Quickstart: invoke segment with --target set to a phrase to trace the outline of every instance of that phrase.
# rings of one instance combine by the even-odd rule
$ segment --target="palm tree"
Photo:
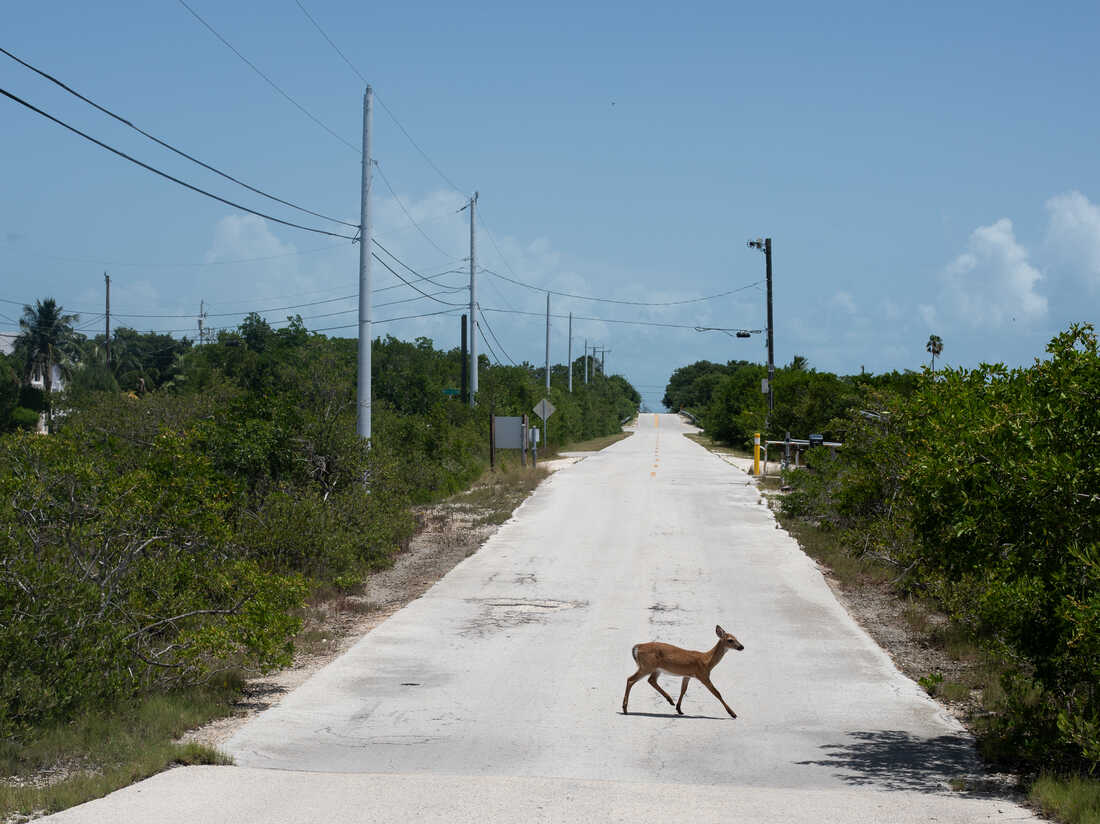
[[[50,396],[53,383],[53,369],[56,365],[62,374],[67,374],[75,341],[73,323],[78,320],[78,315],[72,314],[66,315],[53,298],[37,301],[35,306],[24,305],[23,316],[19,321],[20,333],[15,343],[15,351],[20,355],[23,362],[24,380],[28,381],[35,372],[42,372],[45,406],[49,420],[51,407]]]
[[[935,358],[943,352],[943,340],[937,335],[931,334],[926,345],[926,351],[930,353],[932,357],[931,364],[931,370],[934,377],[935,371]]]

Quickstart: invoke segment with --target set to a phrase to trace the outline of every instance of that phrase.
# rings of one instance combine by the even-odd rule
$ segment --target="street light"
[[[765,425],[765,431],[770,423],[770,416],[774,409],[774,392],[773,388],[774,376],[773,314],[772,285],[772,243],[771,238],[758,238],[747,241],[747,246],[764,252],[766,260],[767,312],[768,381],[767,385],[768,405],[768,418]]]

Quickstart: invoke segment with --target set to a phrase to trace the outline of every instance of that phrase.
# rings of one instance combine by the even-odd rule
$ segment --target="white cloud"
[[[945,268],[942,276],[949,313],[970,325],[990,329],[1000,327],[1014,320],[1025,322],[1039,320],[1047,315],[1047,298],[1036,291],[1036,286],[1043,276],[1028,260],[1028,252],[1015,238],[1011,220],[1003,218],[988,226],[980,227],[971,234],[965,251]]]
[[[930,328],[935,326],[937,319],[936,307],[926,304],[921,304],[917,307],[919,316],[925,325]]]
[[[1049,219],[1046,244],[1054,259],[1081,274],[1093,289],[1100,287],[1100,209],[1077,190],[1050,198],[1046,203]]]
[[[854,300],[851,294],[845,291],[839,291],[832,296],[830,300],[832,305],[850,314],[855,314],[857,310]]]

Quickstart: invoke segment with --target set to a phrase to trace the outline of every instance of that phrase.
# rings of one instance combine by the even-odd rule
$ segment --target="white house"
[[[0,352],[9,356],[14,350],[14,344],[20,333],[12,332],[0,332]],[[64,380],[58,364],[51,364],[51,391],[60,393],[64,388]],[[30,385],[41,390],[45,388],[44,373],[41,367],[36,367],[30,377]],[[46,432],[45,414],[40,414],[39,419],[38,431]]]

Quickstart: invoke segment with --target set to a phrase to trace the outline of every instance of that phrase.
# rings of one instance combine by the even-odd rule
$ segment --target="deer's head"
[[[715,630],[720,642],[724,647],[733,649],[741,652],[744,648],[737,638],[723,630],[721,626],[716,625]]]

